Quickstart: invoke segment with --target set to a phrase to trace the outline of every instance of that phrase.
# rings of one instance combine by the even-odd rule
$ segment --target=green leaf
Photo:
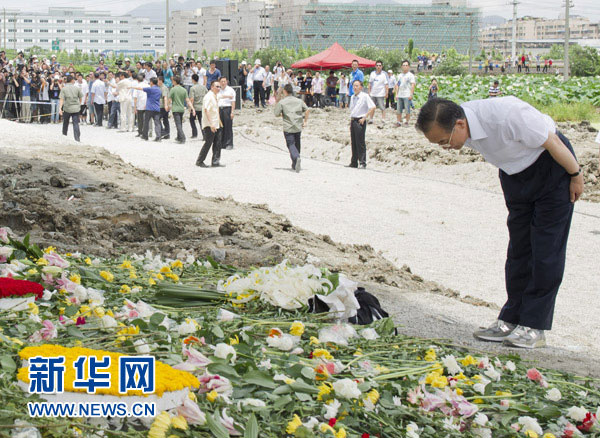
[[[88,268],[80,266],[78,268],[80,272],[82,279],[85,279],[93,281],[105,282],[105,279],[100,276],[92,270]]]
[[[298,392],[302,392],[312,394],[318,394],[320,390],[316,387],[307,383],[300,379],[299,379],[290,385],[289,385],[294,391]]]
[[[221,423],[218,417],[218,413],[213,416],[209,415],[206,416],[207,424],[210,430],[216,438],[229,438],[229,434],[227,430]]]
[[[23,243],[23,244],[25,247],[29,247],[30,238],[30,234],[28,232],[24,238]]]
[[[312,401],[312,397],[308,394],[300,392],[296,392],[295,394],[298,399],[303,402],[307,402]]]
[[[73,337],[81,338],[81,339],[85,338],[85,336],[77,326],[76,326],[73,325],[69,326],[67,330],[67,334]]]
[[[222,329],[217,325],[213,325],[215,326],[211,327],[211,332],[218,338],[222,338],[224,337],[224,333]]]
[[[7,355],[4,355],[0,357],[0,364],[2,369],[7,371],[9,372],[13,372],[15,371],[17,367],[15,362],[14,361],[11,356]]]
[[[77,313],[78,309],[78,306],[72,305],[65,307],[64,316],[68,318],[69,318],[73,316]]]
[[[140,318],[135,318],[137,319],[132,320],[130,324],[130,325],[135,327],[135,326],[139,327],[140,330],[147,330],[148,328],[148,324],[144,320]]]
[[[287,404],[292,402],[292,398],[290,395],[286,395],[282,397],[281,397],[275,401],[273,405],[273,409],[276,410],[280,409],[287,405]]]
[[[291,392],[291,388],[287,385],[282,385],[273,390],[273,394],[276,395],[286,394]]]
[[[537,411],[537,415],[541,416],[543,418],[547,419],[556,418],[561,416],[561,412],[560,409],[555,406],[545,406],[545,407]]]
[[[160,312],[156,312],[151,316],[149,320],[150,326],[158,327],[163,321],[165,317],[165,314]]]
[[[270,375],[265,373],[258,370],[252,370],[248,372],[243,376],[243,381],[248,384],[253,384],[271,389],[275,389],[277,386]]]
[[[219,264],[210,256],[207,256],[207,260],[211,265],[211,266],[215,269],[219,268]]]
[[[239,379],[241,377],[233,367],[226,364],[220,363],[212,363],[207,366],[208,371],[214,374],[218,374],[228,378],[228,379],[235,378]]]
[[[244,434],[244,438],[257,438],[258,436],[258,425],[257,420],[254,414],[251,414],[246,425],[245,431]]]

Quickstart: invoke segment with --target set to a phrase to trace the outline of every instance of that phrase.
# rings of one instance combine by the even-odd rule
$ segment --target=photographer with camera
[[[50,85],[45,74],[40,74],[40,84],[38,96],[38,100],[44,103],[38,105],[39,109],[39,122],[43,124],[50,123],[50,113],[51,109],[50,100],[50,95],[49,91]]]
[[[24,64],[22,64],[21,67],[20,79],[17,83],[19,88],[21,92],[21,122],[26,123],[31,123],[31,79],[28,71],[24,68]],[[22,58],[22,53],[20,53],[20,54]]]
[[[51,78],[49,93],[50,94],[51,114],[51,123],[59,123],[59,98],[60,92],[62,88],[62,80],[58,74],[54,74]]]

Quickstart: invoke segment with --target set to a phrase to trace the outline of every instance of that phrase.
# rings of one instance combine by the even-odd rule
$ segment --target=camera
[[[119,67],[121,67],[123,63],[123,61],[119,59],[115,61],[115,64]]]

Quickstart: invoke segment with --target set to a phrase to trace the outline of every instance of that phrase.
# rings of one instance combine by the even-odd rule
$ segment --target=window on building
[[[74,42],[77,43],[81,43],[84,41],[81,39],[75,39]]]
[[[113,40],[106,40],[103,42],[108,43],[113,43]]]
[[[155,43],[155,47],[164,47],[165,45],[160,43],[157,43],[156,45]]]
[[[66,33],[66,30],[64,29],[57,29],[56,32],[59,33]]]
[[[188,22],[188,25],[196,25],[199,23],[195,22]]]
[[[48,42],[48,39],[40,39],[39,42]]]
[[[144,35],[143,38],[145,39],[149,39],[152,37],[149,35]]]
[[[105,30],[105,33],[110,34],[114,33],[113,32],[113,30]]]
[[[155,27],[155,30],[158,31],[164,31],[164,28],[162,27]]]
[[[90,20],[90,23],[93,24],[97,24],[98,22],[98,20]]]
[[[17,21],[14,19],[8,19],[8,22],[10,23],[14,23]]]
[[[91,38],[90,43],[98,43],[98,40],[96,39],[92,39]]]
[[[151,27],[143,27],[143,30],[151,30]]]
[[[163,35],[155,35],[155,38],[160,38],[158,39],[165,38],[165,36]]]
[[[143,44],[144,47],[151,47],[151,44]]]
[[[22,41],[27,42],[33,42],[33,40],[31,39],[25,39]]]
[[[113,24],[113,20],[105,20],[105,24]]]
[[[76,29],[75,28],[74,33],[83,33],[83,30],[81,29]]]
[[[47,33],[50,31],[47,29],[40,29],[39,32],[42,33]]]
[[[63,19],[59,19],[58,18],[57,23],[65,23],[67,22]]]
[[[24,19],[23,22],[26,23],[31,23],[34,21],[31,19]]]
[[[99,33],[99,30],[90,30],[90,33],[97,33],[95,34]]]
[[[27,33],[31,33],[34,31],[31,29],[24,29],[24,32]]]
[[[42,23],[48,23],[48,20],[46,19],[40,19],[39,22]]]
[[[199,32],[195,31],[190,31],[189,34],[194,35],[195,35]]]
[[[128,24],[128,21],[124,20],[122,20],[118,23],[123,24]]]
[[[15,29],[11,28],[10,29],[9,27],[8,32],[15,32]]]
[[[189,40],[188,43],[191,44],[197,44],[197,41],[193,40]]]
[[[232,20],[228,19],[221,19],[221,22],[229,22]]]
[[[224,42],[228,42],[231,40],[227,39],[222,39],[219,41]]]
[[[120,30],[120,33],[123,34],[127,34],[128,32],[128,30]]]
[[[120,43],[128,43],[128,40],[120,40]]]
[[[225,32],[230,32],[230,29],[223,29],[220,31]]]
[[[75,21],[74,19],[74,23],[78,24],[82,24],[83,22],[84,21],[80,19],[76,19]]]

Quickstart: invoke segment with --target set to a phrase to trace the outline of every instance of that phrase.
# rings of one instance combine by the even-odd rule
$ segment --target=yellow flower
[[[78,313],[81,315],[86,316],[91,310],[91,308],[90,307],[86,305],[82,305],[80,308]]]
[[[294,414],[293,418],[288,424],[286,428],[286,432],[289,434],[295,434],[297,428],[301,426],[302,422],[300,418],[297,414]]]
[[[425,379],[425,383],[437,388],[443,388],[447,386],[448,382],[447,378],[440,374],[439,372],[433,371],[427,375]]]
[[[132,279],[136,279],[138,278],[136,273],[134,269],[131,269],[130,271],[129,278]]]
[[[166,266],[163,266],[160,270],[161,273],[171,273],[171,271],[170,267]]]
[[[188,398],[193,401],[195,402],[197,401],[197,397],[196,397],[195,393],[191,392],[188,393]]]
[[[317,400],[321,401],[322,400],[324,395],[326,395],[330,394],[333,388],[331,383],[327,382],[322,383],[319,387],[318,386],[319,392],[317,396]]]
[[[148,433],[148,438],[164,438],[168,429],[171,425],[171,417],[167,411],[163,411],[157,416],[156,416]]]
[[[31,314],[36,315],[40,314],[39,313],[39,307],[34,303],[28,303],[29,310]]]
[[[36,263],[40,266],[46,266],[48,265],[48,261],[47,260],[43,258],[39,258]]]
[[[525,436],[528,438],[538,438],[538,434],[535,432],[531,430],[527,430],[525,433]]]
[[[462,371],[460,374],[454,376],[455,379],[460,380],[465,380],[467,379],[465,375],[464,375]]]
[[[474,400],[473,399],[473,403],[478,404],[482,404],[484,403],[483,399],[479,398],[478,398]]]
[[[167,273],[169,274],[165,274],[165,277],[169,278],[174,281],[173,282],[177,283],[179,280],[179,276],[177,274],[171,273]]]
[[[426,353],[423,360],[431,362],[435,361],[437,357],[434,349],[429,349]]]
[[[235,334],[233,338],[229,338],[229,345],[235,345],[239,344],[239,337],[236,335]]]
[[[155,285],[156,285],[156,281],[152,278],[150,278],[149,277],[148,282],[150,286]]]
[[[319,429],[322,433],[331,432],[335,437],[336,432],[335,431],[330,425],[325,423],[321,423],[319,427]]]
[[[86,257],[84,261],[87,265],[91,265],[92,264],[92,260],[88,257]]]
[[[291,335],[300,337],[304,333],[305,327],[303,323],[299,321],[296,321],[291,325],[290,332]]]
[[[361,348],[357,348],[357,349],[353,354],[353,356],[361,356],[363,355],[362,350]]]
[[[68,279],[77,284],[81,284],[81,279],[80,275],[76,274],[72,274]]]
[[[346,438],[347,435],[345,430],[342,426],[335,435],[336,438]]]
[[[101,271],[100,270],[99,275],[103,278],[108,282],[112,282],[114,279],[114,275],[108,271]]]
[[[59,307],[59,315],[63,315],[65,310],[65,307]]]
[[[49,254],[56,251],[56,248],[52,246],[50,246],[46,248],[45,247],[44,252],[45,254]]]
[[[556,438],[556,436],[554,434],[550,433],[545,433],[542,438]]]
[[[123,284],[120,289],[119,292],[122,293],[129,293],[131,292],[131,288],[128,285],[124,284]]]
[[[175,261],[171,263],[171,268],[178,268],[182,269],[183,267],[183,263],[179,260],[175,260]]]
[[[320,342],[318,338],[314,336],[311,336],[310,339],[309,345],[318,345]]]
[[[106,311],[106,315],[113,317],[114,317],[114,315],[112,311],[112,309],[111,311],[110,309]]]
[[[179,416],[172,418],[172,426],[177,429],[183,430],[187,430],[188,428],[188,424],[184,416],[179,415]]]
[[[284,378],[284,383],[288,384],[289,385],[293,384],[294,382],[295,384],[295,380],[291,378],[286,378],[285,380]]]
[[[94,308],[93,312],[96,317],[101,318],[106,314],[105,310],[101,307],[98,307]]]
[[[313,358],[321,357],[327,360],[332,360],[334,359],[332,355],[325,349],[315,349],[313,352]]]
[[[479,362],[472,356],[471,355],[467,355],[465,358],[460,361],[463,366],[476,365],[478,365]]]
[[[367,393],[367,399],[368,399],[375,405],[379,399],[380,395],[378,391],[375,389],[373,389]]]
[[[496,391],[495,395],[498,396],[510,396],[513,394],[509,391]]]
[[[33,269],[29,269],[28,272],[27,270],[28,274],[32,275],[36,275],[38,272],[37,270],[32,268]]]
[[[457,389],[455,390],[456,394],[460,396],[463,395],[463,390],[459,388],[455,388]]]
[[[125,260],[119,267],[123,269],[132,269],[133,267],[130,261],[129,260]]]
[[[163,279],[164,281],[164,276],[160,273],[154,274],[156,276],[154,277],[162,281]]]
[[[219,394],[214,389],[206,394],[206,397],[209,402],[213,402],[218,398]]]

